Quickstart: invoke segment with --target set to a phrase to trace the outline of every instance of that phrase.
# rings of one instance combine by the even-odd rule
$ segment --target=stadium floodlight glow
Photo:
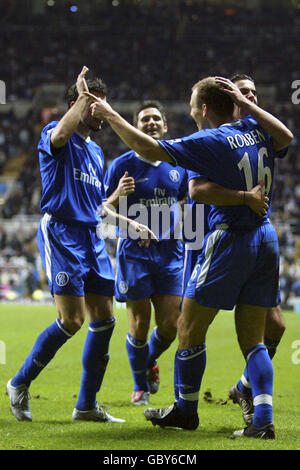
[[[119,1],[117,0],[113,0],[112,2],[112,6],[119,6]]]
[[[71,7],[70,5],[70,11],[73,13],[78,11],[78,7],[76,5],[72,5]]]
[[[51,7],[55,5],[55,1],[53,0],[48,0],[47,3],[48,6]]]

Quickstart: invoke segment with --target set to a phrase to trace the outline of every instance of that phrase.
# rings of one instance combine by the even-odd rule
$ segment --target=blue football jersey
[[[141,223],[148,225],[160,240],[165,239],[179,238],[178,225],[180,215],[177,202],[185,197],[187,190],[187,172],[181,167],[177,167],[165,162],[151,162],[141,157],[135,152],[131,150],[112,161],[107,170],[104,179],[107,196],[111,195],[117,187],[120,179],[127,170],[129,177],[134,177],[135,183],[135,189],[134,193],[128,196],[126,202],[127,206],[124,209],[120,200],[119,212],[128,217],[137,220]],[[121,231],[119,236],[126,237],[126,234]]]
[[[241,190],[250,190],[261,181],[265,182],[265,193],[269,198],[271,204],[273,192],[274,159],[279,156],[274,149],[271,136],[267,134],[250,115],[243,119],[235,122],[222,125],[218,128],[201,130],[189,136],[173,140],[162,140],[158,141],[171,157],[175,165],[179,165],[196,172],[202,177],[227,188]],[[250,227],[259,225],[268,218],[269,214],[261,218],[246,206],[211,206],[209,214],[209,227],[211,231],[216,225],[224,223],[230,226],[245,226]]]
[[[64,147],[53,153],[50,140],[52,132],[58,122],[53,120],[42,130],[40,140],[38,144],[41,177],[42,181],[42,196],[40,205],[42,213],[48,213],[66,223],[77,223],[92,227],[98,225],[101,220],[99,213],[99,209],[106,197],[103,181],[104,156],[101,148],[88,137],[86,139],[79,134],[75,132]]]

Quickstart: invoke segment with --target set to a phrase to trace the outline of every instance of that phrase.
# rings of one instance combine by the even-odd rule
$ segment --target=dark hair
[[[234,105],[231,97],[224,92],[221,85],[215,81],[215,77],[208,77],[198,82],[192,87],[192,91],[197,90],[197,107],[200,108],[204,104],[208,105],[209,107],[216,115],[224,117],[231,116],[234,109]]]
[[[106,85],[101,78],[93,78],[91,79],[87,79],[86,82],[90,92],[98,92],[99,94],[103,94],[105,97],[107,94],[107,87]],[[69,107],[71,102],[76,101],[78,97],[78,93],[77,89],[76,84],[73,84],[67,91],[66,97],[68,105]]]
[[[140,103],[134,112],[133,117],[133,122],[134,126],[136,126],[138,121],[138,116],[141,111],[148,108],[156,108],[161,114],[164,122],[166,124],[167,120],[166,114],[163,107],[158,101],[154,100],[147,100]]]
[[[240,80],[249,80],[253,82],[254,84],[254,79],[248,75],[241,73],[236,73],[229,79],[234,83]]]

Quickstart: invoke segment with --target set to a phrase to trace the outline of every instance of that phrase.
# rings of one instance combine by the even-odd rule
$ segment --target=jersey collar
[[[73,132],[81,138],[81,139],[85,140],[85,142],[89,143],[91,139],[90,136],[86,137],[86,138],[81,134],[77,131]]]
[[[135,157],[136,157],[142,161],[149,164],[150,165],[155,166],[153,167],[157,167],[163,162],[159,161],[155,161],[155,162],[148,160],[145,158],[141,156],[136,152],[135,153]]]

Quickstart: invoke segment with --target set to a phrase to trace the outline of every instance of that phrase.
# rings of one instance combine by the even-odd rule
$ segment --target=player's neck
[[[230,117],[230,115],[226,117],[220,117],[215,115],[209,118],[208,119],[209,123],[211,128],[217,128],[224,124],[229,123],[234,121],[234,119],[232,115]]]
[[[86,139],[90,134],[91,130],[86,125],[81,122],[80,122],[77,128],[77,131],[80,135]]]

